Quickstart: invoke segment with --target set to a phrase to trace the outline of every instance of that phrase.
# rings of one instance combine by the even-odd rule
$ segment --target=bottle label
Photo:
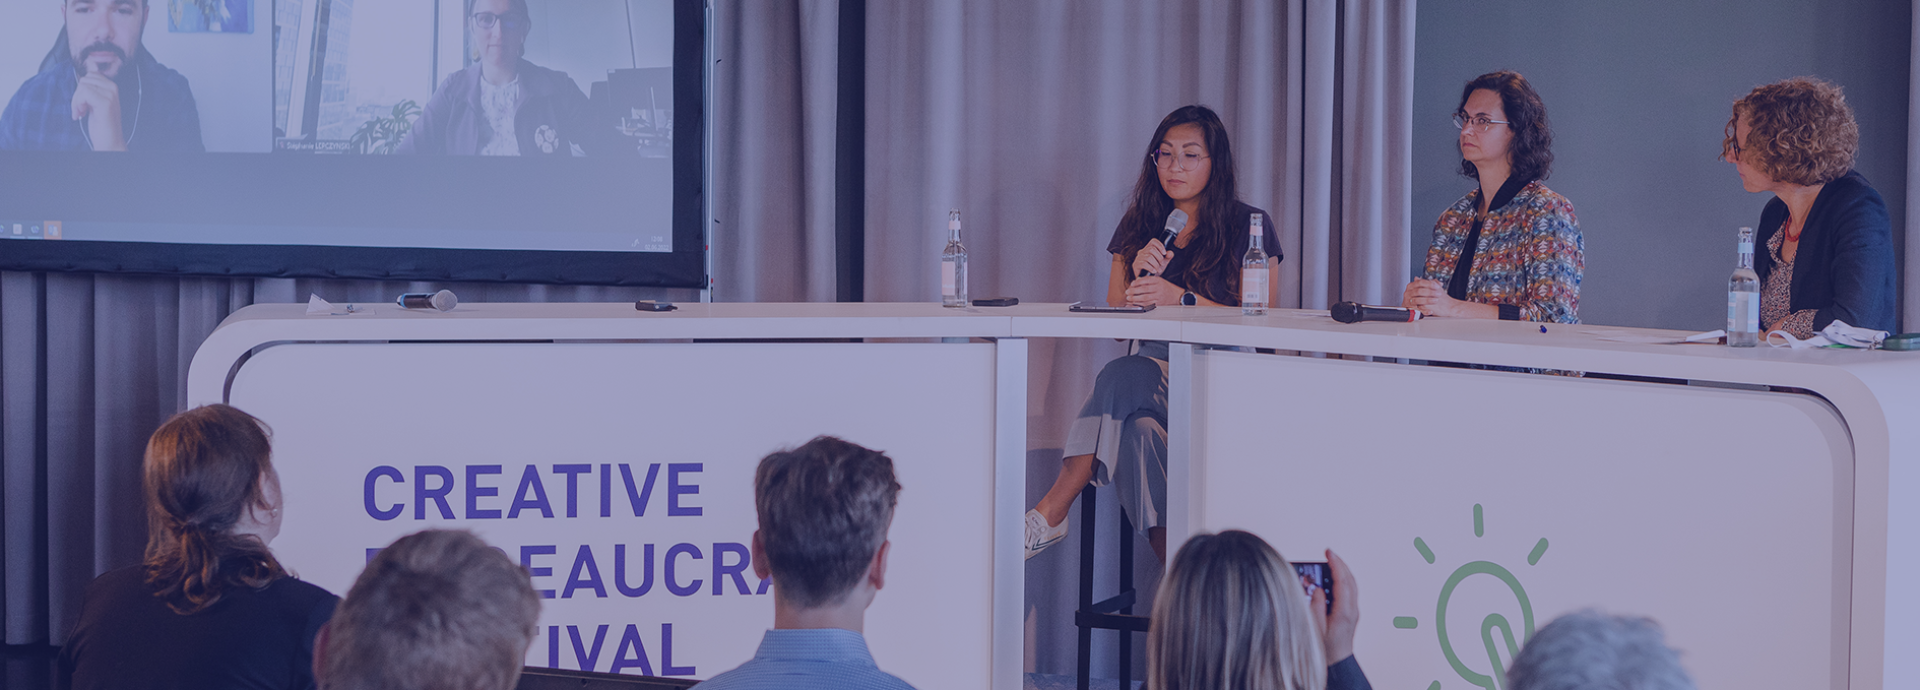
[[[954,295],[957,289],[956,280],[956,262],[948,261],[941,262],[941,278],[942,294],[947,296]]]
[[[1753,243],[1749,240],[1738,242],[1738,248],[1737,250],[1739,254],[1752,254],[1754,250]]]
[[[1756,293],[1736,291],[1730,291],[1728,298],[1728,333],[1757,333],[1759,329],[1759,299]]]
[[[1243,269],[1241,298],[1242,304],[1265,304],[1267,296],[1267,271],[1263,268]]]

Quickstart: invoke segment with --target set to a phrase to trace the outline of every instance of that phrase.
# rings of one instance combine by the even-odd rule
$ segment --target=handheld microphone
[[[1183,211],[1176,208],[1169,214],[1164,227],[1164,233],[1161,239],[1164,248],[1171,250],[1174,242],[1178,235],[1188,223],[1188,215]],[[1145,277],[1151,274],[1148,270],[1141,269],[1137,277]]]
[[[409,309],[432,309],[443,312],[450,311],[457,306],[458,300],[454,293],[449,290],[444,289],[434,293],[409,293],[403,294],[395,301],[399,306]]]
[[[1333,319],[1342,323],[1353,323],[1366,321],[1389,322],[1410,322],[1423,318],[1423,314],[1417,310],[1399,307],[1365,305],[1350,301],[1343,301],[1332,305],[1330,311]]]

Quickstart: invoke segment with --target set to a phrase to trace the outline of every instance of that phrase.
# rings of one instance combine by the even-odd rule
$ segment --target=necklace
[[[1798,242],[1802,231],[1804,230],[1804,222],[1798,227],[1792,226],[1793,219],[1790,215],[1783,223],[1786,230],[1786,240],[1789,242]]]
[[[136,73],[136,110],[133,122],[123,143],[129,150],[137,133],[144,105],[143,89],[144,85],[143,74],[140,70],[139,65],[136,61],[133,65]],[[95,150],[87,125],[83,121],[82,126],[82,134],[88,145],[88,151]],[[91,114],[86,118],[90,121]]]

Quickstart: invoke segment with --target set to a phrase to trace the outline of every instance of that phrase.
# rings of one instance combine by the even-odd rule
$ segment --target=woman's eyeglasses
[[[1183,171],[1193,170],[1198,166],[1200,161],[1209,157],[1193,153],[1179,153],[1168,151],[1156,151],[1148,156],[1159,168]]]
[[[528,23],[527,18],[516,13],[505,14],[490,12],[476,12],[471,15],[471,20],[477,28],[484,30],[491,30],[498,24],[504,24],[506,28],[516,30],[526,28]]]
[[[1455,128],[1465,130],[1470,124],[1476,133],[1485,133],[1490,130],[1491,126],[1496,124],[1509,125],[1508,121],[1493,120],[1483,115],[1470,117],[1462,113],[1456,113],[1451,117]]]

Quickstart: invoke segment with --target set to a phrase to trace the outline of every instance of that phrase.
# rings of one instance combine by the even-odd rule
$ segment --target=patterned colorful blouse
[[[1571,203],[1536,180],[1526,184],[1508,203],[1490,210],[1483,223],[1468,278],[1466,300],[1502,306],[1502,317],[1530,321],[1578,323],[1579,288],[1584,268],[1582,238]],[[1426,278],[1448,285],[1472,228],[1481,193],[1477,188],[1443,212],[1436,223],[1425,265]]]
[[[1818,313],[1818,309],[1804,309],[1797,311],[1790,311],[1791,288],[1794,264],[1783,259],[1781,253],[1786,232],[1774,232],[1765,246],[1775,264],[1762,289],[1760,316],[1767,332],[1784,331],[1798,338],[1805,339],[1813,336],[1813,325]]]

